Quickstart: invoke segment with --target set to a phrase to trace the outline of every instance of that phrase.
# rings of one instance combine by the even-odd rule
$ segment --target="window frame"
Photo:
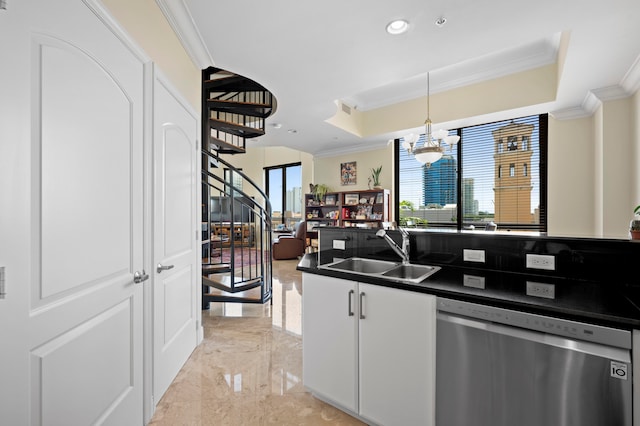
[[[289,163],[280,165],[264,167],[265,185],[265,194],[270,194],[269,188],[270,182],[269,173],[270,171],[280,169],[282,172],[282,190],[281,195],[282,203],[282,213],[280,218],[272,218],[272,224],[283,224],[288,227],[287,220],[291,221],[300,220],[300,218],[293,217],[287,218],[285,213],[286,209],[287,175],[287,169],[293,167],[300,167],[301,180],[302,182],[302,162],[296,162],[294,163]],[[302,200],[303,193],[301,188],[301,193],[300,206],[303,207],[303,198]],[[274,207],[272,204],[272,210]],[[302,211],[299,213],[302,215]]]
[[[548,172],[548,113],[537,114],[539,129],[539,192],[539,224],[508,224],[507,229],[539,232],[546,233],[548,220],[547,216]],[[463,221],[464,212],[462,188],[463,182],[461,170],[463,170],[463,150],[464,142],[462,136],[462,128],[452,129],[461,138],[457,150],[458,171],[456,176],[457,182],[457,207],[457,215],[455,223],[438,222],[435,230],[449,228],[463,230],[468,224]],[[394,142],[394,183],[393,200],[394,218],[399,224],[400,214],[400,161],[399,150],[403,149],[399,137]],[[471,127],[491,124],[509,120],[505,119],[476,125]],[[514,118],[514,120],[534,116],[534,115]],[[532,142],[528,140],[524,143],[528,145]]]

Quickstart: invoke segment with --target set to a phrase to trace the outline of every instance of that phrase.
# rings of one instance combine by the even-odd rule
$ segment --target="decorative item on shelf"
[[[321,203],[324,202],[324,198],[326,194],[330,191],[330,189],[327,185],[323,184],[310,184],[310,193],[313,194],[315,202]]]
[[[634,212],[634,219],[631,220],[630,225],[630,236],[632,240],[640,240],[640,205],[639,205],[635,207]]]
[[[342,215],[343,219],[348,219],[350,216],[350,210],[347,208],[342,208]]]
[[[344,204],[347,205],[357,205],[359,200],[358,194],[356,193],[347,193],[349,194],[345,194],[344,199],[345,200]]]
[[[359,203],[361,204],[365,204],[367,203],[367,199],[365,197],[361,197],[363,198],[360,198]]]
[[[326,195],[325,200],[325,205],[329,206],[333,206],[336,205],[336,195],[334,194],[330,194],[332,195]]]
[[[426,165],[427,169],[433,163],[439,160],[443,155],[445,151],[443,143],[449,145],[450,149],[459,141],[460,137],[456,135],[448,136],[448,130],[441,129],[434,132],[432,130],[432,122],[430,118],[430,88],[429,73],[427,73],[427,118],[425,122],[425,138],[422,147],[416,147],[419,140],[419,135],[411,134],[405,136],[402,146],[420,162]]]
[[[374,189],[381,189],[381,186],[380,177],[382,169],[382,165],[380,165],[380,166],[376,168],[372,168],[371,171],[372,172],[371,177]]]
[[[378,193],[376,196],[375,203],[378,204],[382,204],[384,201],[384,197],[383,193]]]

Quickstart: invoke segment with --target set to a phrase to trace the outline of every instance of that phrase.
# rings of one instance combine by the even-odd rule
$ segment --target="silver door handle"
[[[350,290],[348,294],[348,316],[354,316],[354,313],[352,309],[352,297],[354,293],[354,290]]]
[[[143,269],[142,272],[138,271],[137,270],[134,274],[134,283],[139,284],[137,283],[141,283],[149,279],[149,276]]]
[[[362,292],[360,294],[360,319],[366,319],[365,317],[365,313],[364,300],[365,294],[366,293]]]
[[[165,270],[169,270],[175,267],[173,266],[175,265],[171,265],[163,266],[162,264],[158,263],[157,266],[157,272],[160,273]]]

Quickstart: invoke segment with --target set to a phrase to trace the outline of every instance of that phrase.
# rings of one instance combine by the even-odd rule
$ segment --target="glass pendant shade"
[[[427,146],[425,147],[419,148],[414,151],[414,155],[417,161],[421,163],[429,165],[438,161],[443,155],[442,149],[438,146]]]

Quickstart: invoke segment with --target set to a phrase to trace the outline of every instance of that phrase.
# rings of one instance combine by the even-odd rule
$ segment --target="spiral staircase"
[[[241,154],[246,152],[246,140],[265,134],[265,119],[275,112],[276,102],[272,94],[261,85],[250,79],[218,68],[211,67],[202,71],[202,264],[202,309],[208,309],[210,302],[221,302],[264,303],[271,300],[272,289],[271,230],[271,206],[268,198],[261,188],[240,170],[224,159],[220,158],[220,154]]]

